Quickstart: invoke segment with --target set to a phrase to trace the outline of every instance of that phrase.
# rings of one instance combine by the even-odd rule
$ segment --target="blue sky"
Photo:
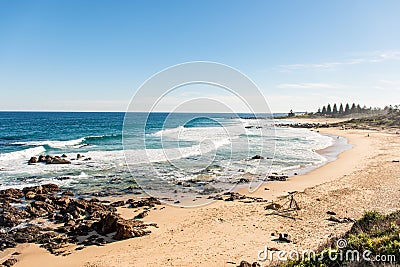
[[[312,111],[329,102],[356,102],[363,105],[380,106],[400,103],[400,85],[400,1],[182,1],[14,1],[0,0],[0,110],[91,110],[124,111],[139,86],[152,75],[169,66],[190,61],[213,61],[229,65],[241,71],[255,81],[265,96],[273,112],[285,112],[291,109],[298,111]]]

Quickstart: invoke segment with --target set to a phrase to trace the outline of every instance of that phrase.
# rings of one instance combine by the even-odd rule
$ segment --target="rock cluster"
[[[39,244],[54,254],[61,254],[60,250],[68,244],[87,245],[102,245],[106,243],[106,235],[114,233],[113,239],[118,240],[146,235],[150,233],[148,227],[157,225],[151,224],[146,224],[140,220],[134,219],[126,220],[116,213],[116,206],[130,205],[132,207],[153,207],[161,203],[153,198],[115,202],[109,205],[95,198],[89,199],[75,199],[70,197],[71,192],[66,191],[61,193],[59,187],[53,183],[40,186],[27,187],[23,189],[8,189],[0,191],[0,240],[0,250],[16,246],[19,243],[35,243]],[[37,223],[37,219],[46,219],[55,226],[50,228]],[[18,209],[16,205],[22,203],[26,200],[26,206]],[[84,241],[78,241],[80,237],[84,237]]]
[[[55,164],[71,164],[71,161],[65,159],[66,155],[59,156],[45,155],[47,156],[41,155],[38,157],[31,157],[27,163],[31,165],[36,163]]]
[[[237,266],[240,267],[260,267],[260,264],[256,262],[253,262],[252,264],[246,261],[241,261],[239,265]]]
[[[52,164],[71,164],[71,160],[78,160],[82,159],[85,161],[89,161],[93,159],[89,157],[87,158],[84,157],[86,156],[79,154],[77,154],[76,159],[74,158],[70,160],[65,159],[68,157],[66,154],[62,154],[61,156],[45,155],[47,156],[41,155],[38,157],[34,156],[29,159],[28,162],[29,165],[33,165],[37,163]]]
[[[208,198],[212,198],[216,200],[230,201],[234,201],[237,200],[244,203],[263,202],[268,202],[265,199],[257,197],[252,197],[246,196],[236,192],[227,192],[221,195],[211,196]]]

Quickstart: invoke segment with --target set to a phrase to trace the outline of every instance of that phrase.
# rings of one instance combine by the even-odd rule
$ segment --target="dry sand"
[[[351,227],[350,223],[339,224],[328,221],[327,211],[335,211],[339,217],[359,218],[366,210],[376,210],[387,213],[400,208],[400,163],[391,162],[400,158],[400,148],[399,135],[371,131],[351,130],[343,130],[328,128],[319,131],[348,138],[353,148],[339,155],[338,159],[304,175],[296,176],[285,182],[273,182],[263,185],[254,195],[283,204],[284,200],[278,198],[290,191],[302,191],[295,196],[301,208],[296,219],[272,215],[263,209],[266,203],[250,203],[218,201],[200,208],[179,208],[167,206],[163,209],[152,210],[144,221],[155,222],[160,226],[154,229],[150,235],[109,244],[103,247],[89,247],[66,256],[55,256],[33,244],[20,245],[16,248],[20,253],[16,267],[55,266],[96,266],[100,267],[111,266],[237,266],[229,262],[238,263],[242,260],[257,261],[257,252],[266,246],[282,250],[297,250],[314,249],[332,236],[344,233]],[[289,233],[294,242],[288,244],[275,242],[272,233]],[[14,253],[14,248],[2,253],[2,257]],[[132,211],[125,209],[120,209],[127,218]],[[245,189],[241,189],[241,193],[247,193]]]

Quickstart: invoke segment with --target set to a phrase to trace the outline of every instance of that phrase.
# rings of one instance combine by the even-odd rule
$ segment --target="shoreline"
[[[366,149],[359,148],[358,140],[352,138],[336,129],[332,132],[333,128],[321,128],[318,133],[333,136],[340,136],[343,138],[347,139],[348,145],[353,146],[336,154],[335,159],[327,160],[326,162],[319,166],[308,171],[303,172],[299,175],[290,176],[286,181],[272,181],[264,183],[253,193],[248,192],[243,188],[237,191],[240,193],[255,197],[277,198],[283,196],[289,192],[298,191],[303,191],[306,189],[331,181],[336,178],[332,177],[344,175],[344,173],[356,167],[362,160],[352,161],[348,160],[353,157],[353,154],[365,153]],[[338,173],[332,173],[332,169],[335,169],[340,166],[343,170]],[[324,150],[330,150],[334,145],[317,151],[318,154],[322,154]],[[328,177],[322,178],[318,178],[323,174]],[[269,189],[267,193],[263,192],[265,188]]]
[[[398,166],[390,160],[400,158],[398,137],[383,132],[356,130],[342,130],[334,128],[323,128],[319,132],[343,136],[354,147],[338,155],[337,159],[305,174],[292,177],[288,180],[283,182],[278,181],[268,182],[252,194],[243,189],[241,193],[255,197],[259,196],[270,201],[283,201],[282,196],[286,196],[288,192],[297,191],[296,198],[301,208],[298,215],[300,220],[294,220],[277,216],[266,216],[265,203],[251,203],[216,201],[208,205],[197,208],[185,209],[163,205],[165,208],[152,211],[142,220],[147,223],[155,222],[160,226],[149,235],[112,243],[102,247],[89,247],[66,256],[55,256],[33,244],[19,245],[15,251],[21,252],[16,266],[43,266],[50,261],[59,266],[161,266],[198,266],[206,263],[221,266],[235,266],[227,262],[240,263],[241,259],[252,262],[257,260],[257,251],[267,246],[279,249],[300,249],[305,248],[314,249],[331,236],[343,233],[348,230],[351,224],[333,224],[326,220],[326,210],[333,210],[341,217],[359,218],[365,210],[376,209],[385,213],[400,208],[396,196],[400,196],[400,182],[395,179]],[[290,233],[293,242],[286,244],[274,242],[271,233]],[[123,208],[118,211],[128,218],[134,212]],[[153,250],[157,250],[156,257]]]

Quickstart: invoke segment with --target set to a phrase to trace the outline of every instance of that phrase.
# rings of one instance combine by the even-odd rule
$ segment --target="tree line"
[[[362,107],[358,104],[353,103],[351,106],[347,103],[344,107],[342,103],[341,102],[339,106],[335,103],[332,107],[330,103],[328,105],[318,109],[319,110],[315,113],[316,115],[325,116],[339,117],[358,113],[373,113],[381,110],[382,109],[376,108],[372,109],[374,108],[364,106]]]

